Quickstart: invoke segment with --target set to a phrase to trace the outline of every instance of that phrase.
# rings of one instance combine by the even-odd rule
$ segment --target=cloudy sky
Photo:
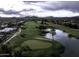
[[[33,16],[46,17],[47,16],[62,17],[66,17],[79,16],[79,1],[33,1],[19,0],[1,0],[3,1],[0,0],[0,17],[18,17]]]

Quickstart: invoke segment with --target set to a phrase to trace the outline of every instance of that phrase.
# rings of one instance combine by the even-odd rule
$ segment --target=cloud
[[[78,4],[79,6],[79,1],[68,1],[70,2],[66,1],[65,2],[61,2],[62,5],[61,8],[66,10],[70,10],[74,12],[79,12],[79,8]]]
[[[49,16],[60,17],[68,17],[79,16],[79,13],[75,13],[71,11],[63,10],[59,10],[55,11],[51,12],[53,11],[47,11],[35,13],[34,15],[40,17],[45,17]]]
[[[34,6],[37,6],[41,8],[41,10],[39,10],[39,9],[35,10],[39,12],[34,13],[32,12],[31,14],[35,15],[35,16],[41,16],[42,17],[44,16],[45,17],[45,16],[55,16],[55,17],[71,17],[71,16],[78,16],[79,15],[79,6],[78,5],[79,5],[79,2],[78,1],[75,1],[75,2],[74,1],[45,1],[45,2],[29,2],[30,3],[30,5],[34,5]],[[23,3],[27,4],[26,2]],[[38,10],[39,10],[39,11]],[[64,14],[63,14],[64,13]]]
[[[9,15],[14,14],[19,14],[19,11],[9,10],[7,11],[1,8],[0,11],[1,12],[5,14],[11,14]]]
[[[5,17],[9,16],[7,17],[11,16],[9,17],[13,16],[11,17],[15,16],[16,18],[16,16],[20,17],[29,16],[36,16],[43,17],[48,16],[63,17],[64,17],[79,16],[79,8],[78,4],[79,6],[79,1],[34,1],[20,0],[6,0],[8,1],[3,0],[1,1],[0,2],[0,16],[2,16],[2,18],[5,14]]]
[[[79,7],[78,4],[79,6],[79,1],[55,1],[49,2],[51,1],[47,2],[49,1],[45,2],[41,2],[33,3],[31,4],[39,6],[42,8],[48,10],[58,10],[62,9],[74,11],[76,12],[79,11]]]

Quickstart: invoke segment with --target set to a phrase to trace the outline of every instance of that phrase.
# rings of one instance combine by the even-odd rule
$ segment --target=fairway
[[[24,45],[24,47],[28,45],[31,49],[41,49],[51,47],[53,45],[49,42],[45,42],[40,40],[27,40],[29,41],[25,41],[22,45],[23,47]]]

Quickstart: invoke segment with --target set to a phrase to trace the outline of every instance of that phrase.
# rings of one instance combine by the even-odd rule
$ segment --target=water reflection
[[[47,33],[45,36],[46,37],[44,38],[53,39],[52,33]]]

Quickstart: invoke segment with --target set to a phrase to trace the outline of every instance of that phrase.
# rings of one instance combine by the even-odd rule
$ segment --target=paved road
[[[6,44],[13,38],[21,33],[21,28],[19,28],[19,29],[13,36],[3,43],[3,45]]]

